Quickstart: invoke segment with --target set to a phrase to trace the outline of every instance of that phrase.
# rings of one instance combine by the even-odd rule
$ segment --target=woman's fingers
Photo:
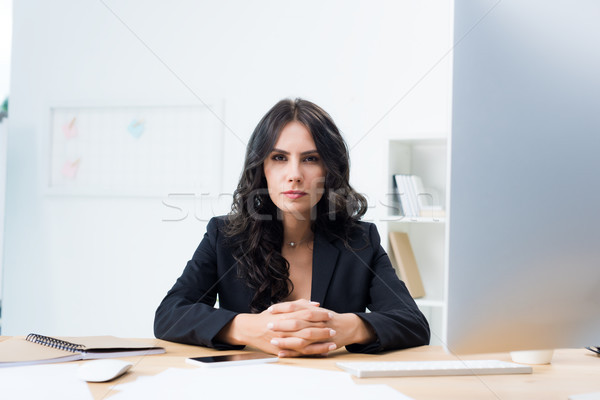
[[[332,340],[332,338],[338,333],[334,330],[329,328],[306,328],[301,330],[291,331],[274,331],[276,338],[281,337],[283,338],[294,337],[300,338],[311,342],[326,341]]]
[[[332,312],[321,308],[313,307],[309,309],[302,309],[298,311],[273,315],[273,318],[267,323],[266,328],[271,331],[277,333],[281,336],[298,336],[297,332],[305,330],[302,335],[320,333],[319,338],[323,337],[328,334],[332,336],[336,333],[330,328],[328,323],[334,316]],[[333,334],[329,334],[333,331]]]
[[[308,321],[301,319],[283,319],[270,322],[266,325],[269,330],[280,332],[294,332],[309,328],[327,328],[326,323],[324,322],[316,322]]]
[[[314,307],[310,309],[303,309],[296,311],[284,314],[279,314],[277,319],[277,321],[292,320],[298,320],[305,321],[313,323],[326,322],[332,319],[334,315],[331,311],[321,308]]]
[[[270,343],[282,350],[278,355],[282,352],[288,357],[295,352],[305,355],[322,355],[334,350],[337,348],[336,344],[332,342],[312,342],[312,341],[297,337],[289,337],[285,338],[273,338]]]
[[[326,341],[331,340],[331,338],[335,336],[337,332],[335,330],[328,328],[306,328],[308,329],[303,329],[295,333],[293,336],[304,339],[308,341],[316,342],[319,341]]]
[[[296,351],[290,350],[279,350],[276,354],[279,358],[283,358],[298,357],[304,355]]]
[[[266,328],[271,331],[278,332],[295,332],[309,328],[319,328],[324,329],[328,326],[327,322],[332,319],[333,314],[327,310],[316,308],[310,310],[306,309],[295,312],[283,314],[279,314],[273,318],[266,324]]]
[[[289,319],[299,319],[312,322],[327,322],[333,318],[333,314],[331,311],[321,308],[314,307],[310,309],[303,309],[290,314]]]
[[[301,299],[293,301],[278,303],[273,305],[268,308],[268,311],[274,314],[284,313],[288,313],[304,309],[318,307],[320,304],[317,302],[310,301],[305,299]]]

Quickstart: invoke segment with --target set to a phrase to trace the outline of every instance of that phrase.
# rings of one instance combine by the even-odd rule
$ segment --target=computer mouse
[[[120,376],[130,369],[133,364],[126,361],[115,359],[103,359],[99,360],[86,361],[78,368],[78,376],[79,378],[88,382],[103,382],[112,380]]]

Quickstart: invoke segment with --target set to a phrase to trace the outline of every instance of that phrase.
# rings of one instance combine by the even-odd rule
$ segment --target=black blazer
[[[405,348],[428,344],[430,338],[429,325],[404,285],[398,278],[387,255],[380,244],[380,237],[374,224],[359,222],[349,242],[353,250],[346,248],[340,239],[328,237],[317,230],[314,241],[311,300],[320,302],[321,306],[339,313],[353,312],[373,327],[377,337],[377,341],[365,345],[353,344],[346,347],[348,351],[371,353],[387,350]],[[160,304],[155,314],[154,331],[157,338],[182,343],[202,345],[219,349],[238,349],[242,347],[219,342],[215,338],[219,331],[239,313],[248,313],[252,292],[237,275],[233,255],[224,243],[225,239],[222,228],[227,221],[222,217],[214,217],[208,224],[206,234],[182,274]],[[213,308],[218,293],[220,308]]]

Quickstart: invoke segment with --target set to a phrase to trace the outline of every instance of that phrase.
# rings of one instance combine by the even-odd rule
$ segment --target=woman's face
[[[311,210],[322,197],[326,173],[325,168],[311,134],[304,125],[294,121],[287,124],[281,132],[272,151],[264,162],[264,172],[267,182],[269,195],[274,204],[287,216],[292,216],[298,219],[309,219]]]

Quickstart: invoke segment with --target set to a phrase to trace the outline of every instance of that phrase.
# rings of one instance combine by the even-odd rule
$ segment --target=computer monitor
[[[539,0],[467,1],[457,0],[455,4],[455,35],[449,203],[448,224],[446,346],[453,354],[482,353],[600,345],[600,22],[600,3],[593,1],[547,1]]]

